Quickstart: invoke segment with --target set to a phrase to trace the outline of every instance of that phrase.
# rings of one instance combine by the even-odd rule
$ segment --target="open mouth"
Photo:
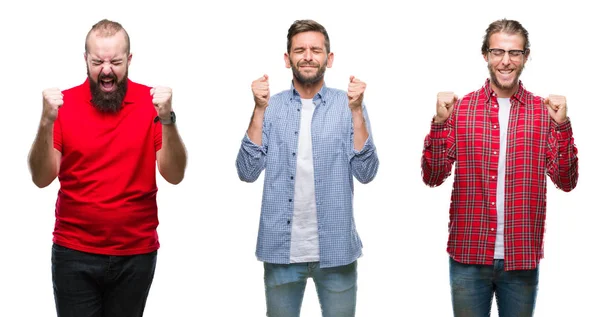
[[[116,89],[116,79],[111,76],[112,77],[105,77],[100,79],[99,82],[101,89],[106,92],[110,92]]]

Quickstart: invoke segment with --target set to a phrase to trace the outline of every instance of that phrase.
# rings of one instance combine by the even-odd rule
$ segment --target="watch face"
[[[172,110],[171,112],[171,119],[172,123],[175,123],[176,121],[176,116],[174,112]]]

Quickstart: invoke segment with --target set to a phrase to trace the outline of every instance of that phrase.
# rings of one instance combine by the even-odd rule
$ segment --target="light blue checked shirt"
[[[372,137],[369,119],[363,103],[363,112],[366,122],[369,136],[363,148],[359,152],[354,149],[352,116],[348,104],[347,92],[341,90],[328,88],[324,85],[312,100],[316,104],[311,127],[319,243],[320,268],[346,265],[353,262],[362,254],[362,244],[355,227],[353,212],[353,175],[362,183],[368,183],[376,176],[379,163]],[[300,95],[292,85],[291,89],[277,94],[270,98],[263,122],[262,146],[255,145],[246,134],[242,141],[236,162],[238,174],[242,181],[253,182],[258,178],[263,169],[266,169],[256,255],[260,261],[278,264],[288,264],[290,260],[290,251],[292,222],[294,207],[294,191],[299,131],[302,105]]]

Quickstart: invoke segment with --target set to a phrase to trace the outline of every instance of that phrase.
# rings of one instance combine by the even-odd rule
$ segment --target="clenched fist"
[[[61,91],[57,88],[50,88],[42,91],[43,99],[43,108],[42,119],[46,120],[50,123],[53,123],[56,119],[58,114],[58,110],[64,103],[63,99],[63,95]]]
[[[364,92],[366,88],[366,84],[353,76],[350,76],[350,82],[348,86],[348,90],[347,94],[348,96],[349,106],[351,110],[362,109],[362,103],[364,96]]]
[[[154,105],[157,112],[158,117],[162,120],[171,121],[172,101],[172,89],[168,87],[157,86],[150,90],[150,94],[152,97],[152,102]]]
[[[557,123],[564,123],[567,119],[567,110],[566,99],[564,96],[556,95],[550,95],[544,100],[544,104],[545,104],[552,119]]]
[[[261,77],[253,81],[251,86],[254,98],[255,103],[255,107],[264,109],[268,106],[268,102],[270,97],[270,93],[269,86],[268,77],[266,74]]]
[[[436,115],[433,121],[437,123],[442,123],[446,121],[452,112],[455,104],[458,99],[457,95],[452,92],[440,92],[437,94]]]

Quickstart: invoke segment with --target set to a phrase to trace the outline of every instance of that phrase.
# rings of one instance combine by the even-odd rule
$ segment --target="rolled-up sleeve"
[[[350,155],[350,162],[353,176],[359,181],[364,184],[368,183],[373,180],[376,175],[378,170],[379,162],[373,138],[371,126],[368,114],[365,106],[363,104],[363,114],[369,135],[362,149],[358,150],[354,149],[353,145],[354,143],[354,132],[352,127],[351,136],[351,143],[352,151]]]
[[[252,142],[246,133],[242,140],[240,149],[236,161],[236,166],[239,178],[245,182],[254,182],[260,175],[265,166],[267,150],[267,141],[265,128],[263,125],[263,144],[260,146]]]

